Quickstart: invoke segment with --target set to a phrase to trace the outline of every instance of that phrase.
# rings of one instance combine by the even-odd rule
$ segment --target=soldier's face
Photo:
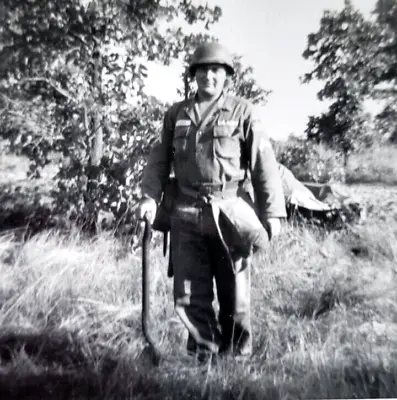
[[[197,84],[199,94],[200,94],[206,97],[213,97],[219,95],[223,89],[227,78],[227,74],[226,70],[223,65],[215,64],[209,64],[205,65],[198,66],[196,70],[195,77]]]

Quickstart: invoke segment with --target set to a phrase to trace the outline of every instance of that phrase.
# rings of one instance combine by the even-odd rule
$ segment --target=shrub
[[[386,146],[384,145],[376,145],[365,151],[355,154],[350,157],[346,173],[346,181],[349,183],[382,183],[392,185],[397,184],[397,146],[393,145]]]
[[[297,179],[310,182],[323,183],[331,181],[344,181],[345,177],[342,154],[335,151],[322,144],[321,145],[298,139],[292,139],[285,143],[276,145],[276,156],[279,163],[290,169]]]

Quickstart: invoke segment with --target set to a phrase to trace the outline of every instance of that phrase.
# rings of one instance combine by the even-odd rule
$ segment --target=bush
[[[343,165],[343,155],[325,146],[298,139],[290,139],[289,141],[275,146],[276,156],[279,163],[290,169],[297,179],[310,182],[323,183],[331,181],[345,181],[345,173]]]
[[[387,146],[377,145],[369,149],[353,155],[350,157],[346,173],[346,181],[349,183],[380,183],[392,185],[397,184],[397,145],[391,145]]]

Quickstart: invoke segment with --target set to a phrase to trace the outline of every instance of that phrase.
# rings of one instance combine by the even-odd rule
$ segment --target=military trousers
[[[252,350],[252,340],[250,314],[250,271],[251,257],[244,258],[231,255],[219,235],[212,211],[211,206],[207,204],[200,207],[193,207],[177,208],[171,220],[171,254],[174,273],[174,294],[175,310],[187,328],[189,333],[187,346],[188,353],[205,354],[231,353],[241,355],[249,355]],[[219,307],[219,313],[216,317],[214,305],[214,280],[216,287],[216,291]]]

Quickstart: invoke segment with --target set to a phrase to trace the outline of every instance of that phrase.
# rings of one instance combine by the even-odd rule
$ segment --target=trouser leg
[[[174,294],[175,308],[177,313],[189,331],[188,350],[195,352],[197,349],[217,354],[220,340],[220,333],[217,326],[217,322],[212,303],[214,299],[213,286],[213,273],[208,250],[208,238],[196,231],[188,224],[179,223],[178,225],[171,228],[172,253],[172,259],[174,271]]]
[[[251,354],[252,350],[252,340],[250,314],[250,258],[240,258],[231,260],[226,250],[220,240],[212,241],[210,253],[215,269],[214,273],[216,282],[218,299],[220,308],[219,317],[219,323],[221,327],[222,339],[221,351],[224,352],[230,351],[236,354],[247,355]]]
[[[246,355],[250,355],[252,352],[252,339],[251,322],[250,305],[251,279],[251,257],[247,258],[241,258],[235,262],[236,273],[235,278],[235,305],[234,316],[235,328],[233,344],[234,350],[237,354]]]

